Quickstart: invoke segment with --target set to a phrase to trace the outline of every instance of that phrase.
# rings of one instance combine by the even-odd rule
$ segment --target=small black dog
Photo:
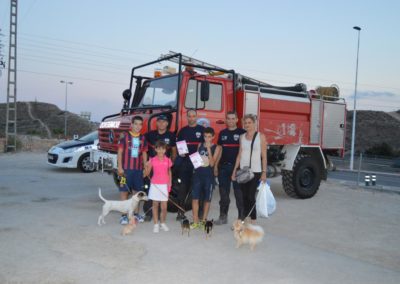
[[[213,221],[214,223],[213,219],[211,220],[206,220],[204,228],[206,236],[206,238],[210,237],[212,233],[213,227]]]
[[[189,238],[190,230],[190,223],[188,219],[187,219],[185,215],[183,215],[183,218],[181,220],[182,236],[186,230]]]

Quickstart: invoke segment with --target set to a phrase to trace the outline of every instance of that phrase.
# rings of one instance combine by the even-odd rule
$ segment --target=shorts
[[[200,175],[195,173],[193,176],[192,191],[192,199],[200,200],[200,199],[206,202],[210,202],[212,198],[212,195],[214,187],[214,180],[213,176],[205,175]]]
[[[148,198],[151,200],[158,201],[168,201],[168,185],[166,184],[151,184],[150,187]]]
[[[144,183],[143,178],[143,171],[141,170],[124,170],[125,175],[126,179],[126,184],[121,186],[120,184],[119,188],[119,192],[123,192],[142,191]]]

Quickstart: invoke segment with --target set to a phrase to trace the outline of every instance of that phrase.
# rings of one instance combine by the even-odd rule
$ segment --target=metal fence
[[[400,158],[395,158],[378,156],[372,155],[360,154],[354,157],[354,166],[353,170],[356,171],[376,173],[400,173]],[[343,158],[333,157],[329,157],[332,162],[337,169],[343,169],[348,170],[350,167],[350,156],[346,156]]]

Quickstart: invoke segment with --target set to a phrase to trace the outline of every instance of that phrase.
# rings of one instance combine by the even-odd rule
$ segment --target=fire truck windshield
[[[176,107],[177,92],[178,76],[174,74],[174,76],[163,77],[159,78],[149,81],[145,82],[143,86],[144,90],[144,94],[142,99],[138,107],[159,106],[168,105],[174,108]]]

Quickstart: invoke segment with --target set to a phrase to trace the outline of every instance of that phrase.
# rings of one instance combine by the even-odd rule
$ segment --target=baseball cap
[[[162,120],[168,121],[168,119],[166,115],[162,114],[157,117],[157,121]]]

